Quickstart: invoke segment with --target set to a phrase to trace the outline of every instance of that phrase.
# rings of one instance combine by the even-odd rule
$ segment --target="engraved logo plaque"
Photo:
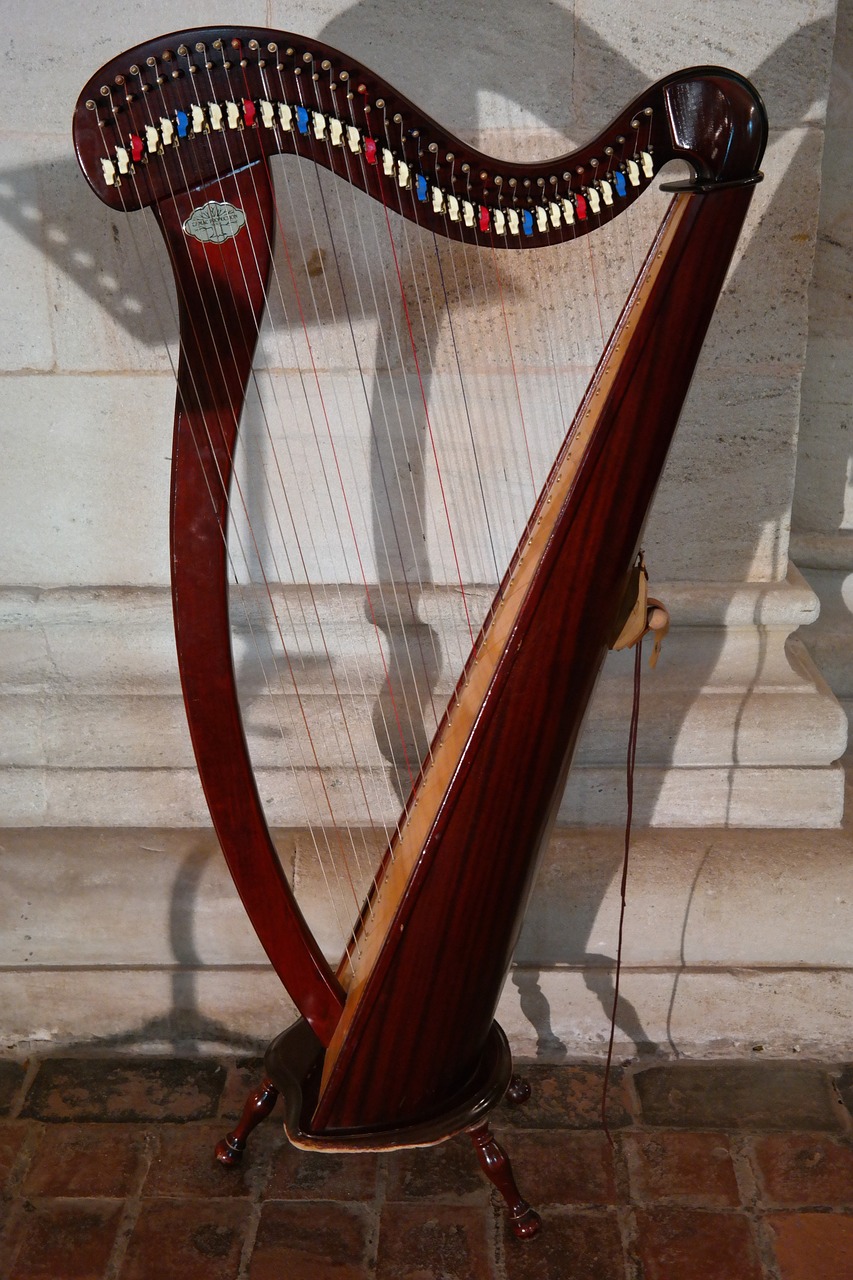
[[[186,234],[204,243],[220,244],[236,236],[246,223],[246,217],[243,211],[229,203],[210,201],[195,209],[182,225]]]

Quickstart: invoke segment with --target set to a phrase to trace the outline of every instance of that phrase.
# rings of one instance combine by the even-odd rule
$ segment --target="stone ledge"
[[[645,682],[638,773],[638,819],[656,825],[834,826],[842,819],[842,784],[835,762],[846,748],[846,717],[801,646],[788,643],[789,633],[817,617],[817,596],[793,568],[786,583],[654,584],[672,611],[674,625],[660,667]],[[0,718],[4,726],[0,776],[2,809],[7,825],[204,825],[207,815],[193,766],[179,696],[168,595],[164,588],[0,591],[0,621],[5,643],[0,675]],[[610,654],[591,706],[560,816],[581,825],[622,821],[623,763],[630,703],[631,657]],[[287,825],[313,812],[316,777],[281,768],[270,732],[287,695],[259,695],[250,669],[247,714],[249,736],[272,823]],[[345,802],[350,822],[365,821],[360,786],[340,755],[334,698],[317,675],[311,701],[322,727],[320,764]],[[368,773],[372,811],[393,822],[397,811],[390,768],[378,750],[369,704],[353,730]],[[349,670],[376,693],[383,679],[378,661],[366,672],[364,638],[349,612],[336,604],[327,622],[336,636],[335,665],[338,675]],[[432,595],[429,608],[452,619],[459,608],[451,592]],[[357,615],[363,618],[359,591],[351,590]],[[298,641],[309,654],[314,643],[308,634]]]
[[[193,1041],[209,1049],[225,1045],[245,1050],[279,1031],[294,1015],[289,1000],[264,959],[209,831],[70,831],[7,831],[0,842],[6,890],[0,912],[0,1043],[22,1049],[85,1043],[139,1048]],[[700,1056],[762,1052],[843,1057],[853,1049],[853,839],[848,832],[636,831],[632,849],[618,1053],[632,1055],[641,1049]],[[557,830],[542,866],[499,1014],[517,1054],[530,1057],[601,1056],[605,1051],[616,947],[621,832]],[[306,833],[289,831],[277,834],[284,866],[299,882],[303,907],[320,942],[336,957],[332,914],[317,869],[310,866]]]

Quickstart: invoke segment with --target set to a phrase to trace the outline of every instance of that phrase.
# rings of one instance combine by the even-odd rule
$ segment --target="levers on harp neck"
[[[380,166],[384,175],[395,179],[401,189],[414,189],[418,201],[452,221],[485,233],[518,236],[576,225],[612,206],[655,175],[651,150],[642,150],[606,170],[590,184],[529,207],[478,204],[434,182],[424,174],[415,171],[408,161],[355,125],[323,112],[280,101],[246,99],[193,104],[188,111],[176,110],[172,116],[162,115],[158,124],[146,124],[143,136],[133,133],[107,157],[100,160],[106,186],[119,186],[123,177],[132,174],[136,164],[145,163],[184,141],[227,130],[258,128],[299,134],[363,156],[367,164]]]

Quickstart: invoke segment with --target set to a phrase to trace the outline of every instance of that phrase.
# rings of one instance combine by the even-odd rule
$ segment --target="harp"
[[[759,172],[768,127],[762,103],[748,81],[720,67],[699,67],[669,76],[643,93],[588,145],[548,163],[496,161],[454,137],[377,76],[315,40],[272,30],[217,28],[182,31],[141,45],[108,62],[84,88],[73,119],[77,155],[90,186],[113,211],[153,210],[174,276],[180,330],[171,489],[172,588],[179,668],[192,741],[211,816],[237,889],[271,963],[302,1016],[269,1047],[266,1079],[219,1153],[225,1163],[238,1158],[250,1129],[284,1092],[288,1135],[298,1145],[338,1150],[428,1145],[468,1128],[486,1170],[506,1196],[516,1234],[532,1234],[537,1225],[488,1129],[487,1113],[508,1090],[519,1099],[506,1038],[493,1019],[541,851],[554,818],[585,709],[608,646],[620,628],[643,525]],[[673,159],[687,162],[689,176],[666,187],[673,195],[575,411],[565,411],[556,374],[559,430],[550,464],[531,478],[533,498],[479,618],[469,606],[461,572],[457,595],[469,648],[444,710],[433,711],[432,732],[412,728],[408,685],[393,641],[386,588],[407,636],[423,641],[424,580],[418,576],[423,528],[371,563],[359,544],[364,522],[347,502],[334,518],[343,562],[383,667],[377,699],[395,762],[402,809],[380,838],[381,854],[334,965],[313,934],[282,869],[260,795],[237,689],[230,614],[246,593],[232,582],[235,538],[244,537],[263,572],[258,624],[272,627],[273,669],[310,736],[301,770],[320,782],[320,844],[337,870],[348,858],[311,740],[311,709],[297,687],[298,645],[292,639],[313,609],[315,641],[328,658],[328,626],[338,598],[317,604],[309,556],[299,546],[283,475],[294,455],[274,456],[279,478],[266,494],[283,499],[289,515],[282,543],[297,565],[289,592],[299,617],[282,624],[280,575],[254,533],[236,458],[260,328],[276,272],[272,245],[279,238],[291,326],[301,333],[302,365],[295,378],[325,457],[323,485],[303,500],[302,532],[310,545],[345,472],[335,424],[335,373],[317,337],[335,309],[348,324],[352,379],[363,388],[365,415],[375,429],[394,384],[435,468],[443,544],[458,567],[457,534],[468,513],[450,519],[428,367],[438,326],[450,326],[460,432],[471,432],[472,383],[460,368],[478,298],[488,296],[501,316],[521,430],[527,435],[506,297],[510,275],[561,251],[570,242],[587,245],[632,211],[658,169]],[[367,287],[387,292],[375,311],[387,360],[370,391],[357,315]],[[447,277],[465,262],[473,306],[454,328]],[[371,267],[382,240],[385,258],[379,287],[354,284],[349,259]],[[312,254],[293,246],[294,223],[316,221],[326,238]],[[284,154],[290,201],[276,197],[270,160]],[[586,289],[591,308],[594,289],[588,280],[561,276],[550,297]],[[549,318],[538,349],[553,358],[560,321]],[[373,462],[393,506],[382,461],[401,462],[393,444]],[[324,278],[325,304],[308,291],[313,268]],[[355,213],[329,214],[342,187]],[[361,750],[346,727],[339,731],[354,757]],[[432,290],[433,319],[425,317],[422,290]],[[474,462],[489,445],[488,438],[470,443]],[[375,240],[360,234],[369,207]],[[483,492],[491,555],[496,540]]]

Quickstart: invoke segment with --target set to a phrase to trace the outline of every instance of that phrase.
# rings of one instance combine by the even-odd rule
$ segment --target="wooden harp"
[[[114,211],[152,209],[164,238],[175,280],[180,327],[171,493],[172,585],[180,676],[199,773],[224,856],[258,937],[302,1018],[269,1047],[266,1081],[220,1155],[237,1159],[249,1128],[284,1090],[289,1136],[297,1144],[343,1150],[431,1144],[467,1128],[507,1198],[517,1234],[530,1234],[537,1224],[496,1154],[484,1119],[511,1081],[510,1051],[494,1017],[542,847],[554,818],[585,708],[621,611],[647,512],[750,201],[766,140],[766,113],[752,85],[730,70],[704,66],[670,75],[636,99],[592,142],[549,163],[498,162],[449,134],[373,73],[314,40],[284,32],[241,28],[187,30],[145,43],[111,60],[85,87],[75,112],[74,133],[79,163],[96,194]],[[334,179],[386,229],[384,289],[395,282],[399,375],[434,453],[426,363],[429,327],[412,300],[419,272],[440,280],[442,323],[453,254],[477,255],[503,305],[502,270],[605,230],[640,197],[668,160],[686,161],[691,176],[666,188],[674,194],[576,410],[568,418],[490,604],[470,630],[470,652],[423,752],[405,741],[387,656],[383,697],[402,736],[406,798],[335,967],[312,935],[279,862],[254,774],[237,694],[229,615],[229,514],[235,503],[235,452],[273,265],[273,240],[282,241],[293,323],[304,328],[304,396],[334,443],[314,331],[326,317],[306,314],[310,254],[294,267],[292,211],[276,199],[269,162],[276,152],[290,157],[288,174],[315,173],[321,199]],[[380,642],[382,595],[357,550],[353,580]],[[350,319],[355,303],[346,259],[352,236],[332,245],[339,306]],[[418,236],[431,255],[407,270],[397,251],[399,236]],[[266,574],[266,610],[275,618],[277,583]],[[279,625],[277,667],[294,665]],[[344,508],[341,537],[356,542],[353,516]],[[359,379],[365,377],[360,338],[352,333]],[[343,470],[332,446],[329,474]]]

